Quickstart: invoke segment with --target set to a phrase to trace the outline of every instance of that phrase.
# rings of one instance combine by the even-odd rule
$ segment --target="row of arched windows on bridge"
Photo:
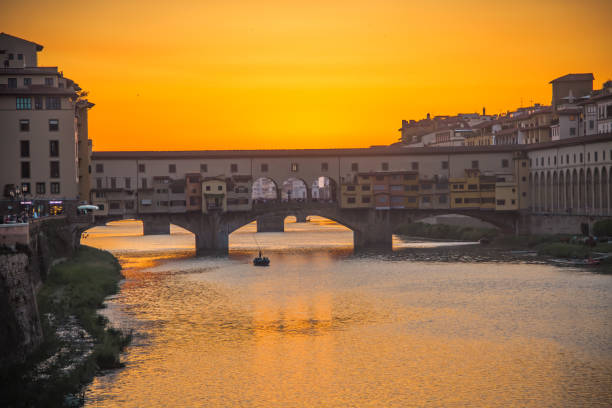
[[[600,166],[594,167],[536,171],[530,173],[529,181],[531,196],[530,205],[532,212],[541,213],[564,214],[605,215],[612,215],[611,202],[612,180],[610,176],[612,167]]]
[[[336,184],[334,180],[324,176],[321,176],[314,180],[309,187],[303,180],[295,178],[290,178],[286,180],[279,186],[274,180],[264,177],[255,180],[252,185],[252,198],[254,202],[260,202],[279,201],[283,202],[292,201],[326,201],[324,202],[336,201]]]

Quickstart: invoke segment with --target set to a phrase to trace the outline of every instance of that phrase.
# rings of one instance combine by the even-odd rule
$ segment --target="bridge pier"
[[[298,223],[302,223],[306,222],[307,216],[305,214],[301,214],[299,213],[295,215],[297,224]]]
[[[270,216],[264,216],[257,218],[257,232],[284,232],[284,222],[285,216],[268,215]]]
[[[357,229],[353,230],[354,244],[354,249],[357,250],[371,248],[385,249],[392,250],[392,239],[393,229],[391,224],[389,211],[378,211],[370,210],[368,212],[366,226],[365,228]]]
[[[168,218],[164,216],[143,216],[142,220],[143,224],[143,235],[161,235],[170,234],[170,223]]]
[[[195,225],[190,230],[195,236],[196,255],[219,254],[227,254],[229,246],[229,225],[221,222],[221,218],[218,214],[214,213],[209,215],[201,215],[199,218],[199,222]]]

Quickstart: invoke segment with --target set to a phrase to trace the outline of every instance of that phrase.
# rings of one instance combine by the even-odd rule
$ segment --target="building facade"
[[[88,138],[88,111],[93,105],[79,96],[81,88],[55,67],[39,67],[37,54],[43,46],[1,32],[0,37],[0,135],[0,185],[3,189],[5,200],[16,196],[26,203],[30,203],[32,212],[43,213],[49,211],[49,202],[57,203],[64,200],[89,200],[90,142]]]

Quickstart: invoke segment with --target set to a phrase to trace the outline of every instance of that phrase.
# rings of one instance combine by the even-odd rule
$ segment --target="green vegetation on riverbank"
[[[468,241],[477,241],[484,237],[491,239],[498,235],[498,231],[494,229],[487,229],[467,227],[457,226],[442,224],[427,224],[416,222],[418,223],[405,224],[396,228],[394,232],[398,234],[412,236],[437,239],[457,240]]]
[[[570,243],[571,236],[566,234],[548,235],[533,235],[523,236],[505,235],[494,229],[487,229],[438,224],[413,223],[400,226],[393,232],[403,235],[433,239],[472,241],[477,241],[482,238],[489,239],[491,247],[521,250],[535,250],[541,255],[562,258],[574,258],[583,259],[589,257],[597,257],[597,253],[612,253],[612,244],[606,243],[600,243],[595,246],[589,246],[578,243]],[[595,224],[594,230],[601,233],[609,232],[612,224],[606,220]],[[605,262],[612,262],[612,258],[608,258]]]
[[[44,341],[38,351],[31,356],[25,364],[5,370],[0,375],[0,381],[5,389],[0,397],[0,406],[61,406],[66,403],[66,395],[78,393],[83,384],[91,380],[98,369],[122,367],[118,356],[132,337],[107,326],[107,319],[97,314],[97,310],[102,307],[105,297],[118,292],[118,283],[122,277],[118,261],[108,252],[84,246],[77,250],[73,258],[53,267],[37,298],[44,334]]]

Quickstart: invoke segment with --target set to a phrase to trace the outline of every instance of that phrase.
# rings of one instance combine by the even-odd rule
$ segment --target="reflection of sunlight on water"
[[[110,300],[104,312],[119,328],[135,328],[135,339],[125,355],[126,368],[96,378],[86,390],[87,406],[105,407],[176,406],[256,406],[260,407],[363,406],[607,406],[612,399],[612,357],[610,323],[612,319],[612,276],[574,273],[548,265],[440,261],[414,262],[412,247],[435,255],[454,243],[405,242],[395,236],[393,253],[352,254],[352,232],[330,221],[316,219],[307,223],[286,222],[285,233],[255,233],[255,224],[247,225],[229,236],[231,251],[228,257],[194,257],[193,236],[173,226],[171,236],[141,236],[141,224],[125,222],[93,230],[84,243],[109,249],[118,254],[126,277],[119,294]],[[250,262],[258,243],[273,257],[271,267],[255,268]]]

